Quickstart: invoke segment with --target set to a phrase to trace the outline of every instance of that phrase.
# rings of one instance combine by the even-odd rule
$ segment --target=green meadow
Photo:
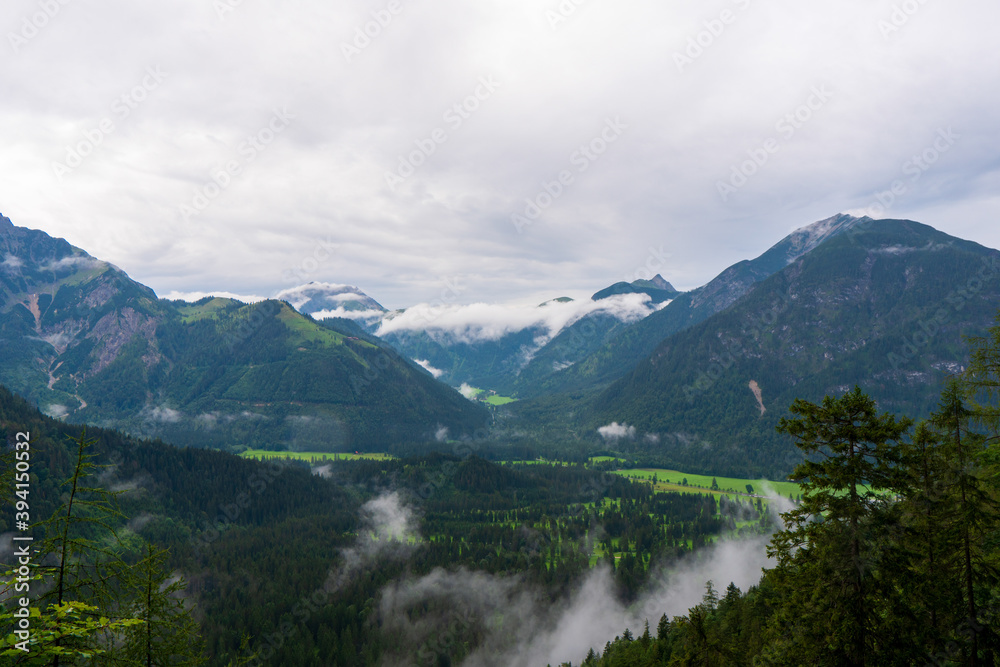
[[[731,493],[748,495],[747,484],[752,486],[754,495],[766,497],[779,494],[783,497],[798,496],[801,492],[798,484],[786,481],[772,481],[714,476],[718,489],[712,490],[713,476],[687,473],[674,470],[646,468],[612,471],[616,474],[630,478],[653,482],[655,477],[656,490],[669,491],[685,491],[723,495]]]
[[[303,460],[312,463],[321,463],[331,461],[349,461],[362,459],[367,460],[386,460],[395,458],[387,453],[351,453],[270,451],[264,450],[247,450],[241,454],[242,457],[260,460],[275,459],[288,459]]]

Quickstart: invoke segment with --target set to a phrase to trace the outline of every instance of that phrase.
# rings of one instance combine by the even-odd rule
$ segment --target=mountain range
[[[427,441],[481,429],[489,418],[485,409],[472,403],[381,342],[350,325],[320,324],[279,299],[250,304],[211,296],[194,303],[158,299],[151,289],[134,282],[121,270],[43,232],[16,227],[7,217],[0,222],[0,382],[57,418],[118,428],[134,434],[161,437],[179,444],[222,447],[228,445],[329,451]]]
[[[737,264],[701,290],[694,290],[630,329],[613,354],[644,354],[654,326],[667,333],[648,353],[608,385],[596,381],[583,391],[550,396],[519,406],[523,420],[556,429],[592,432],[607,424],[619,424],[617,448],[647,452],[675,465],[709,469],[722,474],[735,471],[776,476],[788,472],[799,458],[791,444],[774,429],[795,397],[817,402],[825,395],[839,395],[857,385],[876,399],[883,411],[920,418],[935,408],[945,378],[963,372],[968,354],[967,337],[982,336],[994,322],[1000,306],[1000,253],[909,220],[872,220],[840,216],[799,231],[754,261]]]
[[[795,463],[791,445],[777,436],[773,427],[795,397],[815,400],[859,384],[889,412],[921,416],[933,407],[942,379],[963,369],[967,352],[965,336],[982,334],[993,322],[1000,300],[1000,253],[908,220],[875,220],[840,214],[794,231],[755,259],[738,262],[701,287],[682,293],[661,277],[608,286],[587,299],[555,298],[535,306],[421,305],[391,312],[354,285],[312,283],[279,292],[274,299],[252,304],[212,296],[193,303],[163,300],[118,269],[57,238],[0,221],[0,381],[55,417],[114,427],[183,444],[303,449],[387,448],[404,443],[433,443],[476,431],[491,421],[494,443],[534,441],[566,451],[607,449],[636,452],[661,462],[723,473],[782,475]],[[464,384],[514,397],[516,402],[488,409],[456,392]]]

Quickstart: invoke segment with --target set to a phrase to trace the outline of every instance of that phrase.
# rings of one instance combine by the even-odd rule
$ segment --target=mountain
[[[658,274],[654,278],[647,280],[638,279],[631,283],[619,282],[594,294],[591,299],[595,301],[617,294],[640,293],[649,295],[652,303],[657,304],[672,300],[681,293]]]
[[[0,230],[0,381],[54,416],[112,427],[184,444],[210,446],[237,443],[267,448],[334,449],[389,446],[471,431],[485,424],[487,413],[380,342],[334,320],[322,325],[277,299],[249,305],[234,300],[209,297],[193,304],[158,299],[152,290],[129,279],[124,272],[42,232],[19,228],[3,217]],[[320,300],[324,295],[303,293],[299,296]]]
[[[300,313],[311,315],[316,319],[339,318],[355,320],[367,329],[374,329],[388,311],[380,304],[355,286],[316,282],[280,291],[274,298],[287,301]]]
[[[944,378],[962,371],[969,352],[964,336],[982,335],[992,324],[1000,306],[1000,252],[947,235],[910,220],[883,220],[851,224],[850,233],[828,233],[812,248],[769,277],[751,284],[728,308],[666,338],[632,370],[578,410],[592,429],[613,422],[631,425],[643,436],[630,446],[656,452],[678,464],[710,470],[778,474],[788,472],[796,460],[792,445],[773,428],[795,398],[818,401],[826,394],[839,394],[856,385],[874,397],[882,410],[915,417],[926,416],[936,405]]]
[[[761,281],[781,270],[827,240],[835,237],[870,219],[840,214],[794,231],[757,258],[736,263],[725,270],[704,286],[678,295],[663,308],[629,327],[621,329],[578,362],[532,386],[531,395],[540,396],[570,391],[591,390],[605,386],[625,374],[641,360],[649,356],[660,342],[669,336],[692,326],[729,307]]]
[[[645,290],[636,289],[628,292],[610,294],[598,300],[552,299],[536,306],[514,306],[479,304],[432,307],[422,306],[387,314],[376,331],[377,335],[408,357],[434,370],[444,382],[457,386],[464,383],[505,393],[520,393],[541,377],[546,377],[577,361],[607,339],[609,333],[648,316],[658,307]]]

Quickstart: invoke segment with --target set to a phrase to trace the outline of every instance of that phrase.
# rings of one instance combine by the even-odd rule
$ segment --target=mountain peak
[[[12,221],[1,213],[0,214],[0,232],[5,232],[13,229],[14,227]]]
[[[813,249],[829,238],[845,231],[866,220],[871,220],[866,217],[856,217],[848,214],[840,213],[825,219],[821,220],[797,229],[790,234],[785,239],[788,243],[790,252],[795,253],[796,257],[789,257],[789,262]]]
[[[678,291],[674,287],[659,274],[658,274],[648,281],[660,289],[674,292]]]

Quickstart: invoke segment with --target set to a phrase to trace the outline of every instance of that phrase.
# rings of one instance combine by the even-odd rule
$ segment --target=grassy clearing
[[[626,459],[610,456],[593,456],[588,459],[589,464],[600,463],[604,463],[610,461],[622,462]]]
[[[500,406],[508,404],[516,401],[517,399],[510,397],[496,395],[492,395],[483,400],[484,402],[490,405],[496,406]]]
[[[711,489],[713,476],[692,474],[674,470],[645,468],[614,471],[615,473],[627,477],[652,481],[655,475],[657,490],[707,493],[722,495],[735,494],[748,495],[746,484],[752,485],[754,495],[766,497],[778,494],[787,498],[789,494],[796,496],[801,493],[799,485],[792,482],[783,482],[714,476],[718,486],[717,490]],[[687,485],[682,484],[686,478]]]
[[[208,318],[210,319],[215,318],[218,311],[234,303],[231,299],[216,297],[200,305],[187,304],[178,306],[178,310],[181,314],[181,318],[184,323],[190,323],[199,320]]]
[[[367,460],[390,460],[396,457],[385,453],[344,453],[322,452],[298,452],[255,450],[247,450],[241,454],[242,457],[260,460],[279,459],[288,459],[303,460],[313,463],[340,461]]]

